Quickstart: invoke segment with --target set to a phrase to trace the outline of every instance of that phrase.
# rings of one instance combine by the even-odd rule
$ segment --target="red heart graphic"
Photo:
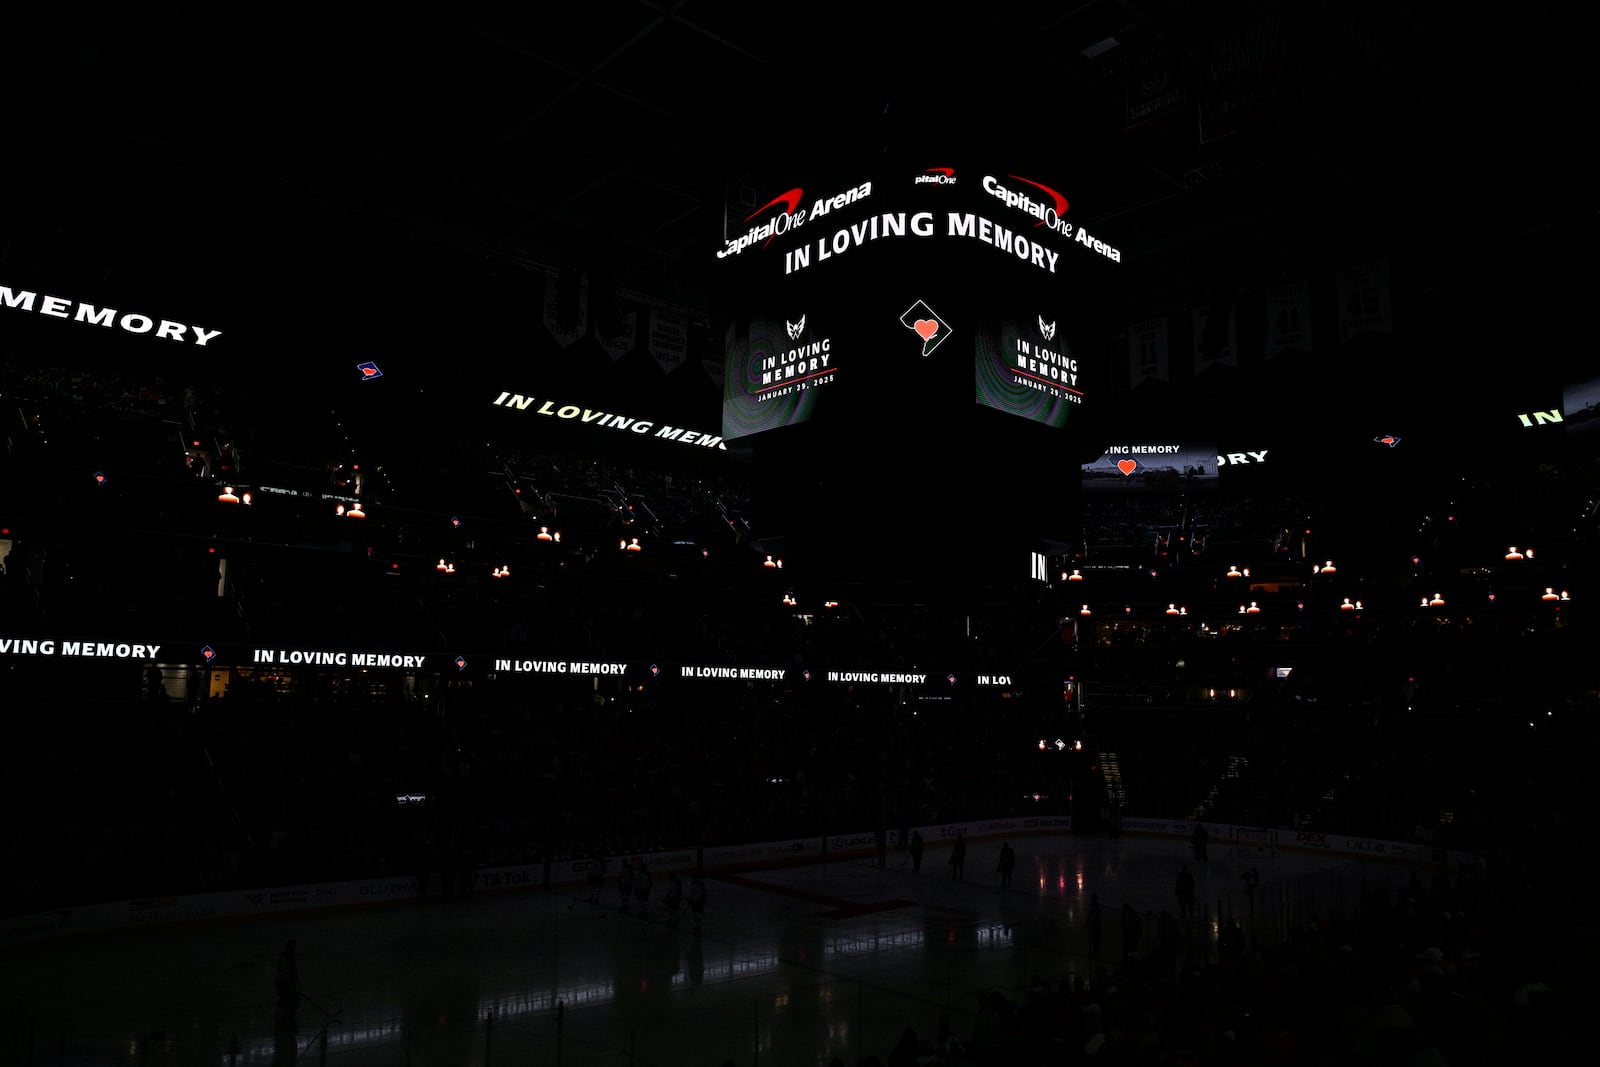
[[[1131,475],[1138,466],[1138,462],[1131,459],[1119,460],[1117,464],[1118,469],[1126,476]]]
[[[930,339],[939,331],[939,324],[936,320],[918,319],[914,325],[914,329],[925,342]]]

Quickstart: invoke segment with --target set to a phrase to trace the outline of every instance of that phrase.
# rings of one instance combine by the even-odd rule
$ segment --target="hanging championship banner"
[[[1210,307],[1203,306],[1192,309],[1194,368],[1196,376],[1215,366],[1237,366],[1236,352],[1235,315],[1230,305],[1225,334],[1220,345],[1210,351],[1205,350],[1206,333],[1210,318]]]
[[[1388,260],[1382,260],[1344,268],[1337,274],[1337,288],[1339,311],[1339,337],[1341,344],[1360,334],[1369,333],[1388,335],[1393,333],[1392,308]]]
[[[1197,89],[1200,142],[1204,144],[1276,118],[1302,103],[1304,57],[1297,45],[1296,25],[1277,7],[1259,14],[1249,11],[1243,3],[1213,7],[1211,17],[1195,29],[1198,43]]]
[[[561,288],[558,274],[547,272],[544,289],[543,324],[554,340],[564,348],[569,347],[588,333],[588,281],[586,277],[581,278],[576,291],[576,315],[573,323],[563,326],[560,321],[560,310]]]
[[[594,332],[595,340],[613,362],[620,360],[634,349],[637,335],[638,314],[636,310],[629,310],[618,315],[616,333],[609,336],[603,335],[600,321],[596,319],[594,323]]]
[[[650,312],[647,344],[650,354],[664,374],[670,374],[683,365],[687,358],[688,340],[688,321],[685,315],[653,307]]]
[[[1275,287],[1267,291],[1265,309],[1266,318],[1264,347],[1265,358],[1270,359],[1285,351],[1294,350],[1309,353],[1313,350],[1310,325],[1310,305],[1311,289],[1308,280]]]
[[[1171,381],[1170,373],[1167,322],[1164,316],[1131,325],[1128,330],[1129,376],[1130,388],[1136,388],[1147,380]]]
[[[719,392],[723,389],[726,378],[725,352],[735,343],[735,326],[731,323],[726,331],[724,352],[704,354],[699,363],[708,377]]]
[[[1183,72],[1184,54],[1174,41],[1145,41],[1136,39],[1127,43],[1125,74],[1125,129],[1131,130],[1186,110],[1189,102],[1185,89]]]

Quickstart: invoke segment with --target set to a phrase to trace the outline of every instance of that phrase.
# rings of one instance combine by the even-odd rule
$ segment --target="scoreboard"
[[[767,508],[785,529],[814,533],[833,544],[891,539],[906,513],[878,514],[886,503],[921,509],[956,500],[969,558],[982,516],[1024,508],[1023,525],[1040,528],[1076,500],[1080,442],[1074,435],[1105,384],[1103,362],[1089,353],[1105,351],[1123,254],[1113,239],[1085,227],[1071,201],[1072,178],[998,160],[884,158],[859,166],[843,165],[756,196],[759,206],[729,220],[715,253],[716,288],[725,317],[716,327],[725,344],[721,433],[727,441],[754,438],[759,472],[774,483]]]

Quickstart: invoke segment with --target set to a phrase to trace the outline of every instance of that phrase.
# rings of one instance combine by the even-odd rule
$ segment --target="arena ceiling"
[[[1412,351],[1385,354],[1384,380],[1374,387],[1372,366],[1325,360],[1143,391],[1139,403],[1175,414],[1225,394],[1258,411],[1309,387],[1359,391],[1379,406],[1462,405],[1536,378],[1530,397],[1582,364],[1590,271],[1579,252],[1595,241],[1594,49],[1574,7],[1389,3],[1146,2],[751,5],[692,0],[613,0],[585,5],[485,4],[444,10],[359,2],[297,12],[274,5],[125,4],[85,11],[44,5],[12,22],[13,76],[1,135],[8,159],[0,270],[8,284],[116,287],[240,309],[284,339],[284,366],[316,358],[324,339],[366,335],[494,338],[493,320],[534,315],[544,274],[572,261],[609,264],[622,293],[704,315],[714,300],[706,270],[725,223],[789,185],[800,161],[963,145],[1053,157],[1083,222],[1124,248],[1125,321],[1221,300],[1365,259],[1389,259]]]

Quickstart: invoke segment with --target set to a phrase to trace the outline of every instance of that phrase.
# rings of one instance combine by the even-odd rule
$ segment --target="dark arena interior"
[[[1596,39],[1576,7],[1265,0],[818,5],[760,10],[708,0],[605,0],[591,5],[47,6],[9,13],[0,236],[0,796],[0,1064],[536,1064],[682,1066],[1565,1064],[1593,1045],[1596,941],[1580,837],[1595,817],[1600,367],[1594,356]]]

